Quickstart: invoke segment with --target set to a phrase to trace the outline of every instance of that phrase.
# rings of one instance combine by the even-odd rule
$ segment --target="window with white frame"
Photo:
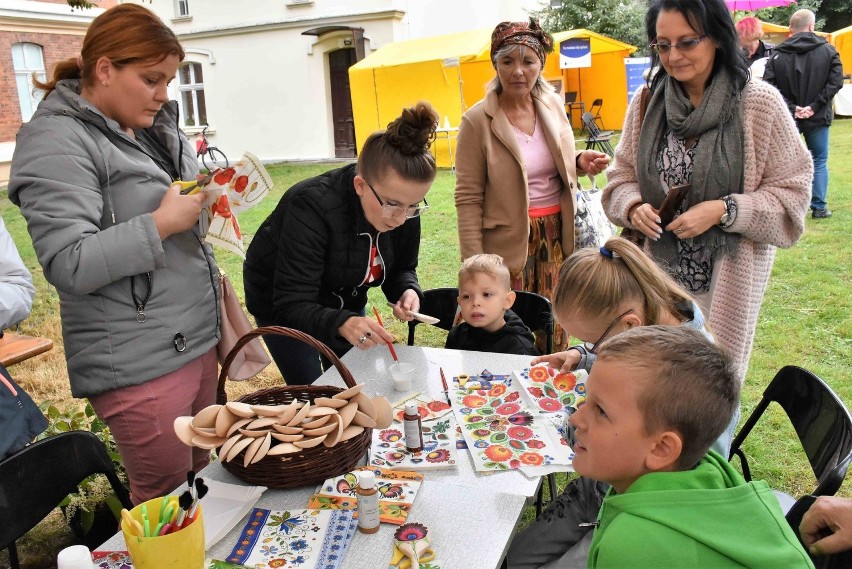
[[[179,98],[184,127],[196,127],[208,124],[207,120],[205,96],[203,83],[202,64],[194,62],[186,62],[179,68],[178,77],[178,86]]]
[[[189,10],[189,0],[175,0],[175,9],[176,17],[187,17],[190,15]]]
[[[35,73],[40,81],[45,81],[45,70],[42,46],[31,43],[17,43],[12,45],[13,63],[21,112],[23,122],[29,121],[43,96],[43,91],[35,88],[33,81],[33,73]]]

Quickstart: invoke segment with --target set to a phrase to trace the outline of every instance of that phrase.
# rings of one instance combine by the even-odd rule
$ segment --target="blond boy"
[[[792,568],[813,566],[785,519],[770,487],[763,481],[746,483],[722,456],[708,450],[729,422],[739,400],[740,385],[729,357],[699,332],[682,327],[646,326],[626,331],[606,341],[599,349],[597,360],[587,381],[587,400],[569,420],[575,428],[574,467],[578,473],[613,485],[603,502],[588,559],[588,567],[631,567],[703,568],[708,567]]]
[[[459,271],[459,290],[458,303],[463,321],[451,329],[445,348],[526,355],[538,355],[533,334],[515,313],[510,310],[515,300],[515,293],[511,288],[509,271],[498,254],[479,254],[470,257],[464,261]]]

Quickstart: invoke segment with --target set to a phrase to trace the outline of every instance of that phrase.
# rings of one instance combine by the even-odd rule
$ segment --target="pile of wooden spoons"
[[[276,405],[252,405],[237,401],[207,407],[194,416],[183,416],[175,418],[174,427],[178,438],[187,445],[208,449],[220,448],[218,454],[221,461],[231,461],[244,452],[243,466],[258,462],[266,456],[286,455],[321,445],[330,447],[359,435],[366,428],[386,428],[392,423],[392,409],[390,403],[382,396],[371,398],[362,392],[363,383],[329,397],[320,397],[311,402],[294,400],[288,404]]]

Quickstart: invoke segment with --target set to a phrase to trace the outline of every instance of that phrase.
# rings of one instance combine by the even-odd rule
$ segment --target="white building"
[[[355,156],[355,142],[347,68],[386,43],[493,26],[504,20],[521,20],[540,5],[536,0],[156,0],[139,2],[155,11],[177,33],[188,55],[173,86],[175,98],[180,101],[184,127],[191,139],[207,124],[209,140],[233,159],[248,150],[265,161],[312,160]]]

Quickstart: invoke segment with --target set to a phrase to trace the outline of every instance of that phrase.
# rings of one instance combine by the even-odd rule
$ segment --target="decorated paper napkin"
[[[518,371],[514,373],[531,408],[542,414],[547,413],[564,413],[567,407],[577,408],[585,399],[585,384],[588,374],[585,370],[578,370],[571,372],[560,372],[556,369],[545,366],[536,366]]]
[[[398,525],[404,523],[420,488],[424,475],[414,472],[396,472],[385,468],[365,466],[343,475],[326,480],[318,493],[312,496],[308,502],[308,508],[339,510],[355,510],[357,506],[357,498],[355,491],[357,484],[357,471],[372,470],[376,476],[376,487],[379,494],[379,509],[380,521]]]
[[[240,160],[234,165],[216,172],[211,182],[203,188],[208,198],[203,202],[200,220],[201,235],[205,234],[208,242],[245,257],[241,230],[235,214],[248,210],[262,200],[273,186],[271,177],[258,158],[247,151]]]
[[[422,421],[432,420],[442,417],[451,412],[451,405],[445,401],[439,400],[434,400],[420,393],[396,403],[393,409],[394,420],[398,422],[402,422],[402,417],[405,412],[405,405],[412,402],[416,403]]]
[[[357,526],[352,510],[270,510],[254,508],[235,546],[226,561],[233,564],[243,565],[257,569],[268,569],[284,567],[298,567],[302,569],[336,569],[340,567]]]
[[[409,452],[406,447],[403,428],[398,422],[385,429],[373,429],[373,437],[370,449],[370,465],[397,470],[424,470],[453,468],[457,467],[457,438],[463,438],[451,413],[440,418],[428,420],[422,420],[423,450],[415,453]],[[444,403],[449,411],[450,406]]]
[[[94,551],[92,554],[95,569],[133,569],[132,561],[128,551]]]
[[[453,410],[468,446],[476,471],[495,471],[524,468],[525,473],[537,474],[536,467],[560,466],[567,470],[571,462],[571,452],[551,423],[540,418],[537,412],[533,413],[509,375],[494,375],[486,370],[475,376],[462,376],[453,379],[455,388],[452,393]],[[482,388],[474,389],[465,388],[473,384]]]
[[[230,563],[225,561],[213,559],[209,559],[205,561],[205,569],[251,569],[250,567],[243,565]]]

